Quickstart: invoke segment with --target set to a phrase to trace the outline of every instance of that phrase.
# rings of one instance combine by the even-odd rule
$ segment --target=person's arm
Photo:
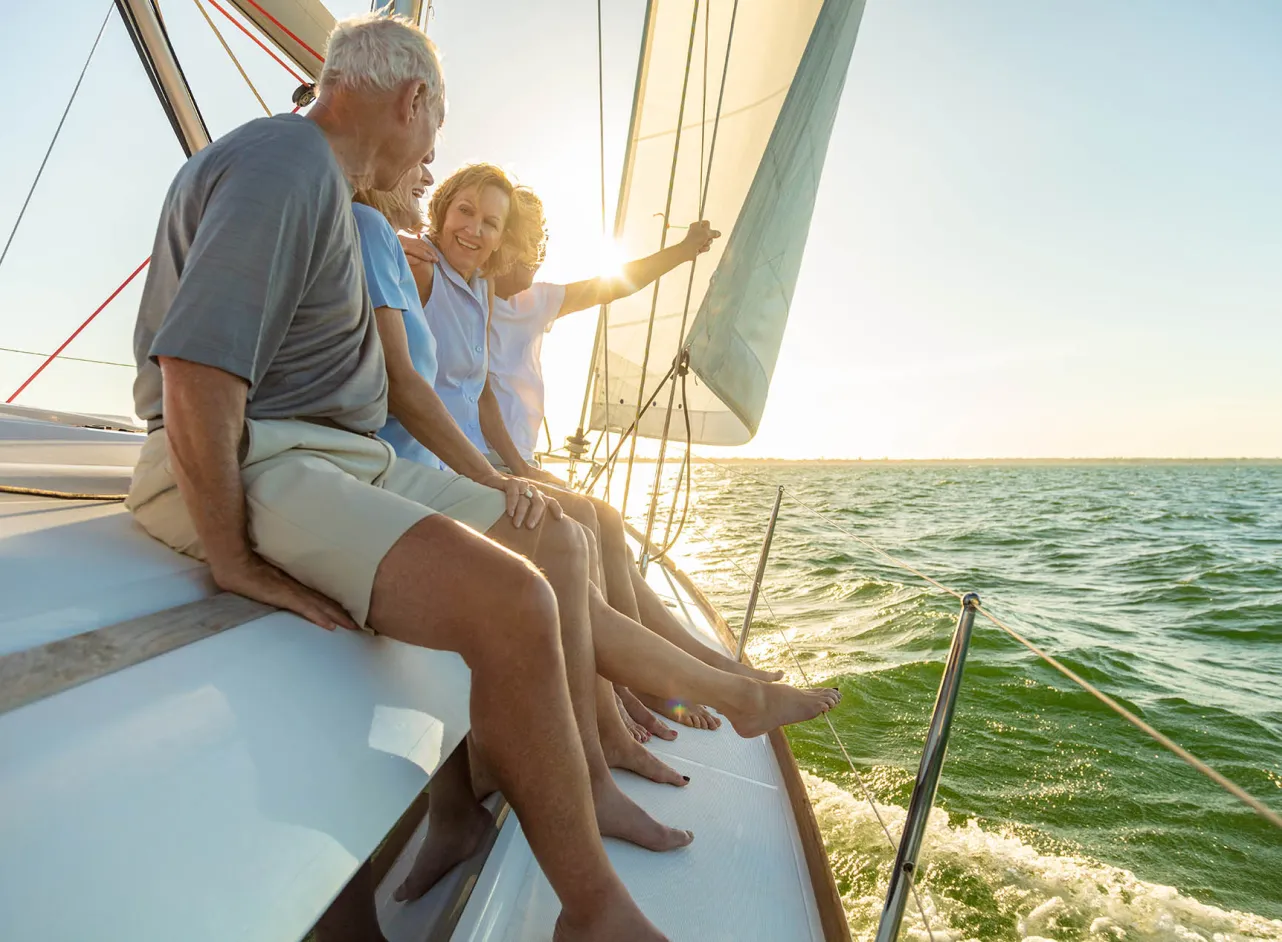
[[[720,236],[720,232],[712,229],[707,220],[691,223],[683,240],[652,255],[623,265],[621,276],[614,278],[600,277],[566,285],[564,298],[557,317],[621,299],[634,293],[683,263],[692,260],[709,249],[713,241]]]
[[[505,424],[497,397],[493,390],[493,376],[487,376],[487,381],[478,403],[481,428],[486,440],[502,459],[504,463],[517,477],[559,485],[564,483],[550,474],[530,465],[520,453],[510,436]]]
[[[435,264],[439,257],[434,247],[424,239],[417,236],[401,233],[397,237],[404,251],[419,294],[420,302],[426,305],[431,295],[434,278]]]
[[[335,601],[305,586],[255,553],[249,540],[245,502],[239,459],[248,381],[212,366],[162,355],[159,360],[163,378],[163,410],[169,458],[176,484],[204,550],[214,582],[222,589],[293,612],[326,629],[357,627],[347,612]]]
[[[456,472],[480,484],[503,491],[507,501],[507,513],[515,526],[535,527],[547,510],[558,520],[561,515],[560,505],[526,483],[497,471],[463,433],[432,386],[415,370],[410,354],[402,312],[396,308],[380,307],[375,312],[386,363],[389,385],[388,412],[399,420],[408,432]],[[533,497],[521,500],[526,491],[532,491]]]

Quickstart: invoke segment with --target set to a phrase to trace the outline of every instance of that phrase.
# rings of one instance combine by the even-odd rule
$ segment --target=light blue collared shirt
[[[381,213],[366,204],[353,203],[352,207],[359,233],[366,283],[374,308],[388,307],[402,311],[410,357],[416,372],[434,386],[438,369],[436,342],[428,326],[408,262],[391,225]],[[408,432],[397,419],[390,415],[378,435],[392,445],[398,457],[439,469],[444,467],[438,458]]]
[[[447,409],[466,436],[483,454],[489,451],[479,421],[479,400],[485,385],[488,367],[486,337],[488,312],[486,280],[475,274],[466,282],[437,249],[441,259],[436,263],[432,292],[424,308],[427,322],[436,340],[438,367],[434,387]]]

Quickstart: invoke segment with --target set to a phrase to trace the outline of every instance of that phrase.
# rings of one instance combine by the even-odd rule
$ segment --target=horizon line
[[[937,457],[834,457],[724,456],[710,457],[694,454],[692,462],[712,464],[730,462],[814,463],[874,463],[881,464],[904,463],[1038,463],[1260,463],[1282,463],[1282,456],[1094,456],[1040,457],[1012,456],[966,457],[943,456]],[[657,458],[636,456],[635,463],[655,463]],[[568,458],[558,455],[549,455],[545,458],[565,462]]]

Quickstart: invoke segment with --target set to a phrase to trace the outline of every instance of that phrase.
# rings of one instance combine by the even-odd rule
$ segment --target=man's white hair
[[[444,113],[444,83],[440,60],[435,44],[406,18],[373,12],[338,21],[329,37],[326,56],[319,87],[375,88],[384,91],[392,91],[411,81],[426,83],[430,107],[441,117]]]

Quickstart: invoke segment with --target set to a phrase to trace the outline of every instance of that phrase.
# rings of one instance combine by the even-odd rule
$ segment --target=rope
[[[81,333],[134,279],[150,262],[151,258],[149,255],[89,316],[57,349],[44,360],[41,364],[6,400],[6,404],[11,404],[44,370]]]
[[[1282,816],[1218,771],[1126,708],[1030,641],[982,606],[977,610],[991,623],[1051,667],[1210,781],[1240,801],[1271,824],[1282,830]],[[790,499],[829,526],[850,537],[899,567],[917,576],[943,592],[960,600],[964,595],[941,583],[850,530],[827,514],[788,493]],[[730,472],[721,462],[701,456],[716,467],[763,486],[776,486],[741,472]]]
[[[208,2],[264,51],[301,84],[310,84],[307,79],[300,75],[283,60],[268,46],[229,12],[216,0],[208,0]]]
[[[686,373],[681,373],[682,399],[682,410],[684,414],[685,438],[685,451],[673,496],[673,500],[665,530],[665,542],[656,554],[651,557],[651,562],[663,559],[680,539],[689,515],[692,481],[692,427],[687,398]],[[681,517],[674,534],[672,530],[674,516],[682,482],[682,473],[685,481],[685,494]]]
[[[132,369],[136,369],[136,364],[116,361],[77,357],[63,356],[63,360],[90,364],[114,366]],[[46,358],[50,354],[0,346],[0,352],[2,352]]]
[[[81,493],[50,490],[9,485],[0,485],[0,493],[6,493],[19,495],[69,500],[115,502],[120,502],[127,499],[128,494],[113,494]]]
[[[271,117],[272,113],[245,70],[205,8],[201,0],[194,0],[195,4],[203,17],[213,32],[267,116]]]
[[[639,424],[640,419],[655,402],[657,396],[667,381],[673,377],[675,367],[671,369],[663,376],[650,396],[644,399],[644,407],[640,409],[640,413],[630,426],[623,432],[615,449],[606,459],[602,466],[593,470],[581,489],[586,493],[590,493],[603,470],[618,458],[629,437]]]
[[[833,739],[846,761],[850,770],[869,805],[892,851],[897,854],[898,846],[876,803],[874,796],[859,772],[837,731],[829,713],[823,713],[823,717]],[[757,597],[765,603],[776,631],[784,645],[793,664],[802,678],[806,687],[814,686],[782,627],[782,621],[777,615],[765,590],[761,587]],[[912,881],[910,888],[929,939],[934,942],[934,938],[927,914],[918,894],[917,881]],[[750,584],[755,584],[755,579],[732,557],[727,556],[727,560]],[[712,543],[710,536],[704,531],[700,536]]]
[[[978,611],[994,625],[1138,729],[1145,733],[1191,767],[1232,795],[1275,826],[1282,830],[1282,816],[1265,805],[1255,797],[1111,698],[1050,655],[1038,648],[1001,620],[981,606]]]
[[[54,133],[20,209],[3,249],[0,253],[0,265],[2,265],[12,244],[27,209],[63,127],[96,50],[115,6],[114,1],[109,6],[68,100]]]

